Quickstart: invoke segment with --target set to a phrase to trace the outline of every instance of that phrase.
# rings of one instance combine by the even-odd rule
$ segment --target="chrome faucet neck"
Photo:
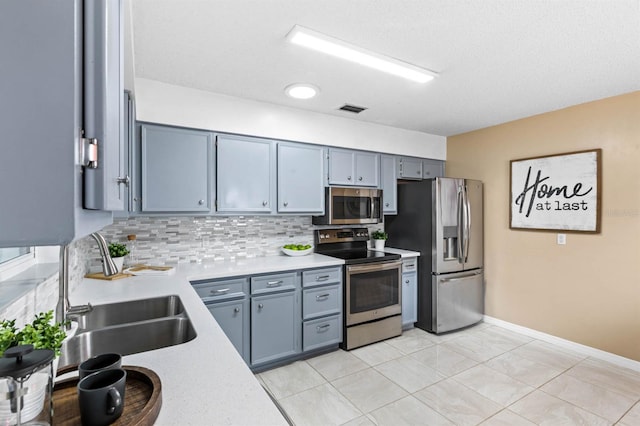
[[[91,237],[97,242],[100,252],[102,260],[102,264],[103,272],[105,276],[110,276],[114,275],[118,273],[118,269],[110,256],[107,242],[101,234],[97,232],[91,234]]]

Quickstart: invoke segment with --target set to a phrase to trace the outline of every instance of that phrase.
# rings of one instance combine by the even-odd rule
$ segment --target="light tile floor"
[[[640,426],[640,373],[585,356],[496,326],[482,323],[475,327],[455,333],[438,336],[416,329],[405,331],[402,336],[347,352],[341,350],[260,373],[257,377],[297,426],[318,425],[481,425],[485,426],[550,425],[605,425]]]

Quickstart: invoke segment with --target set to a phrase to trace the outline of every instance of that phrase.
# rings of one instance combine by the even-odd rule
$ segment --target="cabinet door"
[[[380,155],[375,153],[356,152],[355,155],[355,173],[356,179],[354,183],[355,185],[370,186],[379,186],[379,162]]]
[[[273,142],[269,140],[218,135],[217,140],[217,211],[222,212],[237,212],[268,213],[272,212],[275,189],[275,156],[273,152]]]
[[[444,161],[426,159],[422,161],[423,169],[423,179],[429,179],[437,177],[445,177],[445,165]]]
[[[381,185],[383,192],[383,214],[397,214],[397,195],[396,162],[395,156],[383,155],[381,157]]]
[[[211,182],[213,158],[212,134],[208,132],[144,124],[141,128],[141,154],[142,210],[149,212],[208,212],[211,208]]]
[[[402,321],[403,327],[408,326],[412,326],[417,320],[417,275],[416,271],[411,273],[406,273],[402,275]]]
[[[300,352],[300,343],[299,339],[300,329],[300,311],[296,299],[298,292],[293,291],[252,297],[251,302],[251,364],[254,365],[276,360]]]
[[[404,157],[400,157],[398,161],[399,165],[399,177],[406,179],[412,179],[419,180],[423,179],[423,159]]]
[[[354,171],[355,167],[355,159],[354,152],[345,150],[333,149],[329,149],[329,184],[336,185],[354,185],[355,183]]]
[[[277,184],[278,212],[289,213],[324,213],[324,184],[323,180],[324,148],[317,146],[279,143],[277,149],[277,163],[278,177]]]
[[[249,319],[248,300],[237,300],[224,303],[208,304],[207,307],[238,352],[248,364],[249,360]]]

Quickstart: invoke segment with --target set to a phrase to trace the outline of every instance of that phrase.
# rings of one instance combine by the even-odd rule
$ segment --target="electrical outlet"
[[[557,234],[557,244],[560,245],[565,245],[566,243],[566,234]]]

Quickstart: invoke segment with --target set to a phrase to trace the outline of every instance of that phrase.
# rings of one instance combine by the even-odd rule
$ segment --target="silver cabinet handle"
[[[361,175],[358,180],[361,181],[363,180],[363,178]]]
[[[268,202],[267,201],[263,201],[262,204],[263,206],[267,206]]]
[[[389,203],[385,203],[385,207],[389,207],[390,204]]]
[[[318,282],[319,281],[325,281],[329,279],[331,277],[328,275],[322,275],[324,276],[320,276],[316,277],[316,281]]]
[[[261,303],[259,304],[258,305],[258,309],[263,309],[264,305]]]
[[[235,309],[234,307],[234,313],[238,313],[240,312],[240,308],[236,307]]]
[[[228,292],[229,292],[230,289],[229,288],[225,288],[223,289],[212,290],[211,289],[210,294],[224,294]]]
[[[118,177],[116,180],[116,181],[118,185],[123,184],[127,187],[129,187],[130,182],[130,178],[129,176],[125,176],[123,177]]]
[[[347,179],[349,181],[351,181],[352,177],[350,176],[348,176]]]
[[[288,202],[284,202],[283,204],[285,208],[286,207],[288,206]]]
[[[325,299],[329,297],[331,295],[327,293],[328,294],[316,295],[316,300]]]
[[[269,288],[278,287],[282,285],[283,283],[282,279],[277,281],[273,281],[267,282],[267,287]]]
[[[322,332],[326,331],[330,328],[330,324],[323,324],[325,325],[320,325],[316,327],[316,328],[318,332]]]
[[[204,200],[202,199],[201,198],[198,202],[199,205],[204,205]]]
[[[408,283],[411,281],[407,280],[405,282],[406,284],[410,284]]]

